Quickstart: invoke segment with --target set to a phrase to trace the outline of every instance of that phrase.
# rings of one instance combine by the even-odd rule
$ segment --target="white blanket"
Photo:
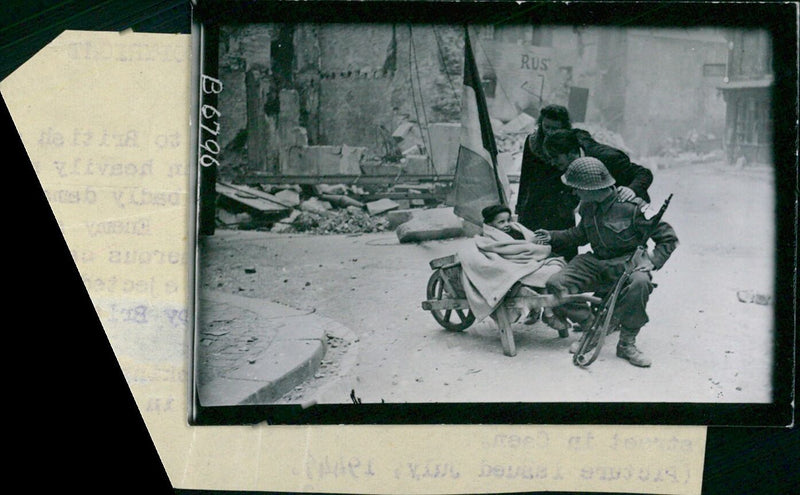
[[[516,240],[506,233],[487,224],[483,224],[483,234],[474,238],[475,243],[468,243],[458,253],[462,269],[462,283],[472,311],[478,322],[492,314],[516,282],[536,288],[543,288],[547,279],[553,274],[561,270],[566,264],[563,257],[551,257],[551,246],[533,243],[533,232],[515,221],[512,226],[524,234],[525,240]],[[514,321],[521,315],[515,315]]]

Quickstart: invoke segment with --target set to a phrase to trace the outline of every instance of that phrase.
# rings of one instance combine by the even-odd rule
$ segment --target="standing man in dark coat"
[[[617,184],[617,192],[620,201],[627,201],[637,197],[647,202],[651,201],[647,191],[653,179],[652,173],[646,168],[631,162],[627,154],[618,149],[596,142],[587,131],[580,129],[563,129],[547,133],[542,145],[546,162],[533,161],[535,167],[525,178],[527,191],[523,204],[518,204],[517,209],[520,223],[530,229],[563,230],[576,226],[575,211],[579,201],[571,189],[561,182],[561,176],[572,161],[583,156],[596,158],[604,164]],[[577,254],[577,248],[570,247],[557,253],[569,260]],[[520,183],[521,188],[523,179],[521,174]],[[518,199],[523,200],[522,193]]]
[[[553,178],[559,185],[561,172],[551,166],[543,147],[545,137],[555,131],[572,129],[568,109],[559,105],[549,105],[541,109],[536,130],[526,137],[523,147],[518,195],[515,210],[519,223],[530,229],[543,228],[561,229],[568,228],[566,219],[560,217],[564,212],[564,208],[554,209],[553,204],[568,203],[572,209],[578,204],[570,189],[558,186],[561,190],[554,193]]]

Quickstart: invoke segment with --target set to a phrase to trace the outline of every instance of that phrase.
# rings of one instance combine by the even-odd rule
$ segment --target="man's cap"
[[[566,171],[561,178],[562,182],[567,185],[576,189],[585,190],[599,190],[611,186],[615,184],[615,180],[601,161],[593,157],[579,157],[570,163]]]

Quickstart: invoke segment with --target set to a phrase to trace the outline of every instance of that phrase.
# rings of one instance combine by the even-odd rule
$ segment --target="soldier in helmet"
[[[527,139],[523,150],[522,165],[516,210],[521,224],[532,230],[538,229],[559,230],[574,227],[576,223],[574,211],[579,202],[571,189],[562,183],[560,177],[573,160],[582,156],[590,156],[602,161],[615,180],[621,200],[627,200],[637,196],[649,202],[647,191],[653,180],[653,175],[647,168],[631,162],[627,154],[621,150],[598,142],[585,130],[572,128],[567,109],[556,105],[542,108],[540,116],[540,125],[535,134]],[[564,251],[555,251],[568,261],[577,254],[577,250],[571,248]]]
[[[601,161],[592,157],[580,157],[571,162],[561,179],[563,183],[573,188],[580,199],[579,212],[581,220],[577,226],[564,230],[549,231],[540,229],[535,232],[536,239],[552,246],[554,250],[590,244],[591,251],[574,257],[562,271],[551,276],[545,285],[552,294],[573,294],[585,292],[604,292],[610,290],[623,271],[627,260],[639,245],[648,241],[642,237],[648,233],[656,246],[640,259],[636,260],[637,268],[618,297],[613,321],[619,325],[620,335],[616,354],[634,365],[642,367],[650,366],[651,362],[635,345],[636,337],[640,330],[648,321],[646,305],[653,288],[651,272],[662,267],[678,244],[678,239],[672,227],[664,221],[652,226],[652,211],[643,199],[636,197],[620,201],[620,194],[614,179]],[[564,306],[567,316],[578,324],[586,324],[591,316],[588,306],[576,307]],[[575,352],[574,344],[570,351]]]

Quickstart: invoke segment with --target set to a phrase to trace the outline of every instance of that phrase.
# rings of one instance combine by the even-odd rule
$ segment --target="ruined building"
[[[219,75],[225,86],[218,102],[222,111],[220,135],[222,174],[234,170],[263,181],[276,177],[360,175],[391,165],[408,175],[452,175],[458,144],[463,53],[463,27],[451,25],[370,24],[253,24],[220,28]],[[575,121],[599,126],[621,135],[634,155],[653,153],[667,138],[686,135],[691,129],[721,139],[726,108],[717,89],[724,76],[727,48],[724,36],[717,29],[660,29],[480,25],[469,28],[495,132],[517,134],[521,138],[504,141],[514,154],[543,106],[553,103],[569,106]]]
[[[759,163],[772,164],[772,120],[771,113],[773,79],[771,39],[767,31],[755,30],[728,32],[728,58],[727,71],[724,83],[719,86],[724,96],[727,105],[725,122],[725,150],[731,164]]]

